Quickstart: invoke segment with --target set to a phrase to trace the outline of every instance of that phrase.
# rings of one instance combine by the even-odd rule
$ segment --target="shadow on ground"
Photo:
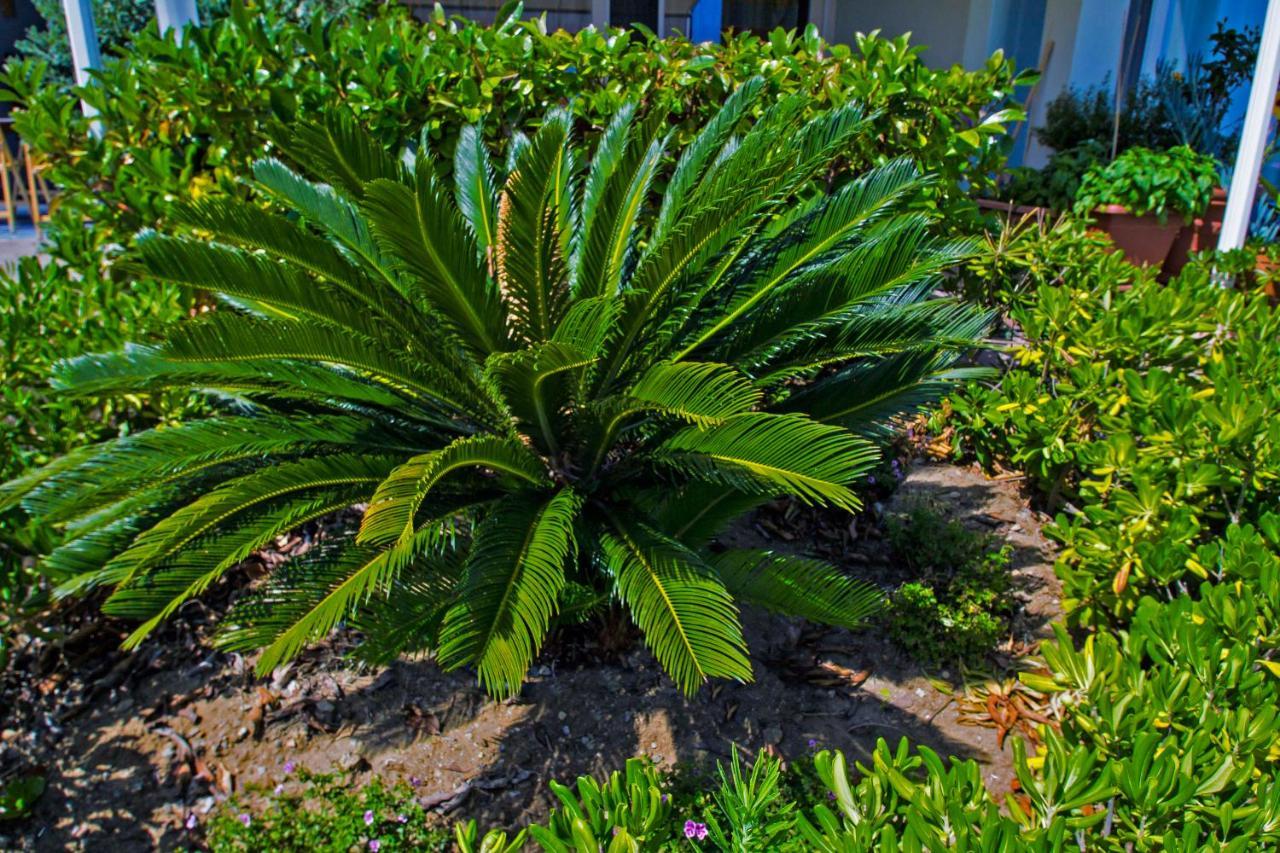
[[[963,725],[950,687],[960,674],[943,670],[928,674],[873,629],[857,633],[819,629],[753,611],[744,615],[756,678],[751,684],[711,683],[693,698],[682,696],[643,648],[611,661],[556,666],[556,648],[547,650],[520,697],[500,703],[487,699],[468,673],[443,673],[429,662],[401,661],[381,673],[359,672],[338,663],[339,648],[316,649],[265,681],[252,679],[250,661],[201,649],[186,654],[168,642],[145,645],[121,684],[99,694],[66,723],[43,724],[37,715],[4,749],[48,769],[50,789],[30,821],[0,832],[0,846],[33,849],[169,849],[184,842],[183,820],[192,813],[201,821],[228,789],[243,793],[295,782],[283,771],[286,760],[319,772],[342,769],[358,778],[415,781],[420,798],[450,820],[473,816],[489,827],[543,818],[551,802],[545,781],[618,770],[631,755],[645,754],[661,765],[710,766],[729,757],[735,745],[752,752],[768,746],[792,759],[819,745],[865,760],[880,737],[894,743],[903,736],[948,755],[980,761],[992,792],[1006,792],[1012,775],[1009,748],[999,749],[992,729]],[[975,472],[948,466],[922,466],[909,474],[885,512],[899,511],[909,501],[928,500],[963,522],[986,529],[1012,545],[1021,609],[1015,632],[1033,641],[1056,614],[1057,588],[1038,523],[1013,484],[988,481]],[[873,547],[845,555],[851,571],[880,584],[900,583],[904,574]],[[747,545],[763,532],[747,528],[734,545]],[[107,641],[99,653],[121,657]]]

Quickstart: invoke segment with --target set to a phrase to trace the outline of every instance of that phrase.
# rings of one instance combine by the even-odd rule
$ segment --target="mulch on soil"
[[[61,642],[32,637],[0,680],[0,776],[41,769],[49,787],[30,819],[0,827],[1,849],[166,849],[198,840],[183,828],[189,814],[201,821],[226,796],[291,783],[286,761],[320,772],[347,771],[356,780],[410,781],[443,822],[474,816],[487,826],[541,819],[551,804],[545,781],[619,769],[630,755],[645,754],[661,765],[712,763],[729,756],[734,745],[796,757],[812,742],[863,759],[879,738],[908,737],[945,755],[976,758],[984,767],[993,793],[1008,791],[1013,774],[1006,734],[1018,732],[1018,697],[1001,695],[999,682],[964,697],[961,672],[923,670],[876,631],[829,630],[755,612],[744,614],[756,679],[750,684],[712,683],[691,700],[680,694],[642,646],[620,653],[574,635],[550,643],[520,696],[504,702],[489,701],[467,673],[443,673],[428,661],[401,660],[382,672],[364,672],[345,663],[341,635],[263,680],[252,677],[252,659],[215,652],[205,644],[219,603],[191,603],[175,622],[132,654],[118,650],[126,626],[101,620],[86,605],[61,614],[70,631]],[[1011,544],[1018,603],[1013,635],[994,663],[1003,667],[1033,647],[1059,612],[1050,548],[1015,482],[988,481],[979,471],[947,465],[921,465],[911,470],[888,502],[859,516],[768,506],[725,536],[727,545],[801,550],[839,562],[860,576],[889,587],[905,579],[881,540],[875,518],[921,501]],[[284,552],[306,547],[305,536],[283,542]],[[262,555],[268,565],[288,554]],[[248,566],[249,577],[269,566]]]

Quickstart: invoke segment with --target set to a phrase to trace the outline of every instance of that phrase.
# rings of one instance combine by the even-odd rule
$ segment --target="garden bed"
[[[851,634],[752,612],[745,621],[757,678],[753,684],[715,683],[687,700],[642,648],[613,654],[580,640],[560,639],[538,660],[529,684],[513,701],[492,702],[466,673],[444,674],[432,663],[402,660],[380,674],[355,670],[341,662],[342,638],[261,680],[252,677],[252,661],[201,647],[203,608],[193,605],[182,622],[131,655],[119,652],[110,625],[82,637],[61,663],[34,684],[16,677],[25,667],[11,668],[1,703],[8,709],[3,761],[47,767],[49,788],[31,820],[2,844],[27,849],[171,847],[189,838],[184,824],[193,813],[198,826],[227,793],[292,784],[289,769],[350,771],[354,780],[416,781],[419,801],[448,821],[475,816],[484,825],[516,825],[545,817],[552,800],[545,781],[587,773],[602,776],[639,753],[661,765],[709,765],[729,757],[734,744],[754,750],[770,747],[785,757],[803,755],[817,743],[865,761],[878,738],[896,741],[901,735],[946,754],[977,759],[993,794],[1007,793],[1012,777],[1011,752],[995,729],[964,723],[955,691],[962,675],[953,668],[926,672],[874,629]],[[1057,586],[1038,518],[1019,494],[1017,480],[990,480],[970,468],[922,464],[909,472],[882,512],[889,516],[924,502],[1011,546],[1017,600],[1014,637],[996,657],[1003,664],[1027,650],[1057,616]],[[896,585],[906,579],[902,567],[891,562],[879,528],[799,514],[784,528],[767,509],[728,534],[734,546],[811,547],[835,555],[857,575]]]

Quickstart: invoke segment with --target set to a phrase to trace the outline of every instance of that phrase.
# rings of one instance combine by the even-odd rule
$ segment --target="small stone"
[[[567,713],[562,710],[558,712],[557,717],[558,720],[563,722],[567,717]]]
[[[763,732],[763,738],[766,743],[775,745],[780,743],[783,737],[783,732],[780,726],[776,725],[772,725],[765,728]]]
[[[236,733],[236,740],[243,740],[249,735],[250,731],[248,727],[241,726]]]

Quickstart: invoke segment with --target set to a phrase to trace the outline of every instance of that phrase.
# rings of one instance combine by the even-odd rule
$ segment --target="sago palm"
[[[257,667],[267,672],[343,622],[359,629],[366,658],[384,661],[404,651],[430,651],[445,668],[472,666],[494,696],[514,693],[553,623],[613,605],[628,613],[667,672],[690,693],[709,677],[750,678],[737,602],[746,602],[835,625],[856,626],[878,605],[877,591],[823,562],[781,552],[708,549],[718,530],[754,506],[784,495],[809,504],[855,509],[854,483],[878,458],[872,435],[893,415],[928,401],[948,385],[955,353],[981,335],[988,317],[931,294],[940,273],[970,249],[932,237],[929,217],[913,210],[924,179],[909,162],[892,162],[830,190],[835,162],[865,125],[858,109],[847,106],[803,124],[798,100],[783,100],[748,120],[762,86],[757,80],[738,90],[684,151],[673,152],[661,120],[624,108],[602,133],[590,162],[573,139],[571,114],[553,110],[532,137],[515,137],[500,169],[473,128],[461,134],[448,179],[423,143],[414,156],[392,156],[344,115],[294,129],[278,145],[309,177],[272,158],[255,165],[255,184],[275,208],[225,197],[184,205],[170,234],[141,236],[137,262],[148,275],[218,294],[226,305],[172,331],[162,343],[68,361],[56,373],[56,386],[85,395],[184,388],[206,394],[215,415],[87,447],[3,488],[3,500],[65,526],[68,539],[45,560],[66,594],[110,586],[106,612],[141,621],[131,645],[257,549],[309,521],[357,506],[361,517],[267,578],[225,616],[219,641],[235,650],[265,647]]]

